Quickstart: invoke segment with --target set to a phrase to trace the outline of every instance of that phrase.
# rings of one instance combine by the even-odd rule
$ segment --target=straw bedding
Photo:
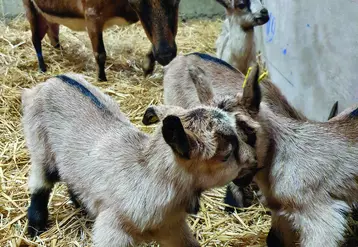
[[[143,76],[140,64],[150,45],[146,38],[142,27],[138,24],[123,28],[111,28],[105,32],[104,38],[108,56],[107,65],[107,77],[109,81],[104,83],[96,83],[96,68],[89,39],[85,32],[74,32],[62,26],[60,35],[62,50],[53,49],[47,38],[43,41],[43,54],[48,67],[48,73],[38,73],[37,61],[31,41],[31,35],[28,24],[22,16],[6,24],[0,22],[0,214],[0,246],[91,246],[91,229],[93,222],[83,213],[75,209],[68,197],[65,184],[57,184],[50,199],[49,209],[50,215],[49,230],[36,239],[29,239],[26,234],[27,221],[26,212],[29,202],[29,195],[27,187],[27,178],[29,171],[29,155],[26,149],[20,121],[21,116],[20,99],[21,88],[27,88],[44,81],[51,76],[71,71],[86,74],[88,80],[100,88],[120,103],[122,111],[128,115],[132,122],[145,131],[149,132],[153,129],[141,125],[141,119],[147,105],[160,103],[162,99],[162,69],[159,65],[152,76],[146,79]],[[265,240],[270,224],[270,217],[265,209],[258,204],[231,215],[226,214],[223,210],[224,206],[223,201],[224,188],[206,192],[201,200],[201,213],[188,219],[192,229],[203,246],[265,246]],[[220,29],[221,21],[192,21],[180,24],[177,40],[179,51],[185,53],[196,51],[215,54],[214,43]]]

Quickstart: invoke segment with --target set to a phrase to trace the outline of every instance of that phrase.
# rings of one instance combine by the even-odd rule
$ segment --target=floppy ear
[[[158,105],[156,106],[152,106],[148,107],[144,114],[142,121],[143,124],[147,126],[150,125],[157,123],[160,121],[161,121],[168,115],[172,113],[177,113],[181,111],[183,109],[177,106],[167,105]]]
[[[203,69],[198,66],[194,65],[190,65],[188,69],[189,70],[189,74],[195,86],[196,90],[200,103],[207,105],[208,105],[212,104],[214,96],[212,85],[210,80]]]
[[[229,9],[231,6],[231,1],[229,0],[216,0],[217,2],[227,9]]]
[[[168,115],[163,121],[162,132],[164,139],[169,146],[171,146],[172,150],[176,153],[182,157],[186,159],[190,159],[190,146],[188,137],[181,122],[179,117],[171,115]]]
[[[261,101],[261,91],[258,80],[259,76],[259,67],[257,63],[252,67],[252,69],[247,79],[246,85],[245,86],[243,90],[243,95],[241,100],[241,104],[252,114],[256,114],[259,112],[259,108]]]
[[[158,123],[160,121],[156,111],[155,111],[154,107],[149,107],[145,112],[142,121],[142,123],[147,126],[153,124]]]

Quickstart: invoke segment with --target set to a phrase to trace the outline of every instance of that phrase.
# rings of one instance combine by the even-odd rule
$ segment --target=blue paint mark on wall
[[[310,28],[311,27],[310,24],[306,24],[306,27]]]
[[[285,55],[287,54],[287,49],[286,48],[282,50],[282,54]]]
[[[266,42],[271,43],[273,40],[275,35],[276,23],[275,17],[273,16],[272,11],[269,15],[270,19],[269,20],[266,24]]]

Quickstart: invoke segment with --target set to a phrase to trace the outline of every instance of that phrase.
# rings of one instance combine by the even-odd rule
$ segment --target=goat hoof
[[[28,211],[28,219],[29,221],[27,231],[28,233],[32,238],[37,236],[43,232],[45,231],[47,223],[48,217],[48,213],[46,209],[45,211],[38,209],[34,208],[30,206],[29,210]]]
[[[224,210],[226,212],[229,214],[233,214],[235,211],[236,210],[232,207],[225,207]]]
[[[108,81],[106,77],[106,75],[99,75],[98,78],[99,83],[100,82],[104,82]]]
[[[148,77],[147,76],[152,74],[154,70],[155,66],[155,61],[153,61],[150,57],[146,57],[143,63],[143,67],[144,77]]]
[[[42,73],[45,73],[47,70],[47,68],[45,64],[44,65],[40,65],[39,67],[39,71]]]
[[[58,43],[52,46],[56,49],[61,49],[62,48],[60,44]]]

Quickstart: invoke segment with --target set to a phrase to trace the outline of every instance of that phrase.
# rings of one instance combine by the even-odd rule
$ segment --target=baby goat
[[[226,19],[223,24],[221,33],[216,42],[217,56],[233,66],[243,73],[246,74],[249,67],[252,63],[256,61],[256,49],[254,31],[254,27],[265,24],[269,21],[269,14],[267,9],[262,4],[260,0],[218,0],[216,1],[226,8]]]
[[[206,54],[196,53],[183,56],[179,54],[164,70],[164,104],[181,106],[188,109],[196,107],[202,104],[218,106],[219,108],[223,106],[225,102],[234,99],[238,93],[242,93],[242,84],[244,80],[244,76],[240,72],[224,61]],[[263,101],[267,102],[274,111],[287,117],[297,119],[305,120],[306,118],[298,111],[292,108],[280,91],[270,80],[264,79],[261,83],[263,91]],[[245,207],[252,205],[253,194],[252,190],[243,186],[249,184],[250,180],[245,181],[241,178],[239,181],[235,179],[234,183],[230,183],[226,191],[225,203],[234,207]],[[244,137],[245,142],[242,146],[248,146],[247,150],[250,150],[250,144],[253,138],[249,135]],[[231,212],[235,209],[226,206],[225,210]],[[210,85],[212,85],[212,91],[207,90]],[[245,126],[245,123],[237,123],[240,124]]]
[[[31,157],[31,172],[29,183],[31,202],[28,212],[29,226],[28,230],[32,237],[45,229],[48,216],[47,206],[50,193],[55,183],[61,180],[65,182],[73,193],[81,202],[89,214],[95,218],[93,234],[94,245],[106,247],[117,246],[129,246],[154,240],[159,242],[162,246],[199,246],[186,223],[187,210],[199,192],[211,188],[224,185],[236,177],[243,169],[257,166],[254,156],[249,159],[239,143],[234,116],[217,108],[209,107],[199,107],[189,110],[173,106],[152,106],[147,109],[142,122],[147,125],[160,122],[160,125],[151,136],[139,131],[120,110],[116,102],[76,74],[70,74],[56,77],[23,92],[22,97],[24,130],[27,144]]]
[[[258,82],[259,71],[258,66],[254,66],[242,94],[238,94],[235,100],[225,103],[224,110],[236,112],[237,122],[248,122],[248,113],[251,118],[249,123],[256,123],[257,128],[252,131],[256,138],[255,147],[259,167],[263,167],[256,174],[254,178],[265,198],[266,203],[272,212],[272,227],[279,236],[281,243],[286,246],[318,247],[316,246],[337,247],[343,239],[345,229],[347,223],[346,214],[350,212],[357,201],[358,191],[358,133],[358,109],[354,110],[348,117],[323,123],[289,118],[272,110],[266,102],[261,102],[261,89]],[[208,93],[214,89],[207,88]]]

